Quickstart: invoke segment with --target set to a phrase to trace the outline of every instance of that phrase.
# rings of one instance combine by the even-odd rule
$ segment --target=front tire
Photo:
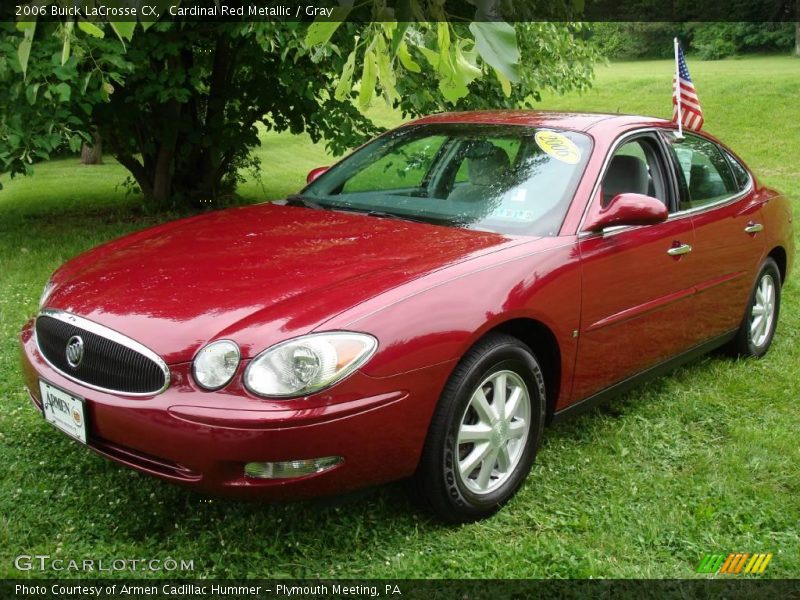
[[[517,492],[531,468],[541,438],[545,413],[545,389],[542,371],[532,351],[518,339],[504,334],[490,334],[473,347],[454,370],[443,392],[431,422],[416,480],[430,508],[443,520],[453,523],[474,521],[492,515]]]
[[[781,278],[777,263],[769,256],[762,265],[753,290],[750,297],[745,314],[730,348],[736,355],[760,357],[766,354],[772,342],[777,324],[780,310],[781,290]]]

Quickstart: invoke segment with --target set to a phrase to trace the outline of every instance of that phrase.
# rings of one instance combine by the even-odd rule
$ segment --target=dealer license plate
[[[46,420],[67,434],[85,444],[87,440],[87,430],[84,400],[71,394],[40,379],[40,389],[44,416]]]

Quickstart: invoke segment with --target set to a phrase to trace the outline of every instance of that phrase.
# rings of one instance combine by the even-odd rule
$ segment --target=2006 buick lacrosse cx
[[[745,356],[763,356],[771,344],[779,315],[781,286],[790,270],[794,252],[790,202],[778,192],[762,185],[734,152],[707,134],[675,132],[674,123],[650,117],[517,111],[440,114],[399,127],[363,146],[332,167],[312,170],[306,189],[284,201],[212,212],[164,224],[100,246],[64,264],[46,285],[37,316],[22,329],[23,373],[32,400],[49,422],[105,457],[146,473],[210,493],[255,498],[303,498],[413,477],[420,495],[442,519],[457,523],[489,516],[514,495],[530,470],[546,424],[592,405],[640,380],[719,346]]]

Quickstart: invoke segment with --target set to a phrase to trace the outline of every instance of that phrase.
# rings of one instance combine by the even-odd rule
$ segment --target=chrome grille
[[[169,383],[169,371],[165,363],[151,351],[137,342],[109,329],[77,316],[59,311],[45,310],[37,318],[35,327],[37,344],[40,352],[50,365],[66,377],[93,389],[135,396],[152,395],[163,391]],[[76,335],[82,340],[83,352],[81,358],[74,367],[68,357],[67,347]]]

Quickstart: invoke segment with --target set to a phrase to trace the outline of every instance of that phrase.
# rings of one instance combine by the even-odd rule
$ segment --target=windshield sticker
[[[527,190],[524,188],[518,188],[513,194],[511,198],[511,202],[525,202],[527,198]]]
[[[506,219],[516,221],[533,221],[535,217],[534,212],[529,210],[522,210],[500,207],[498,207],[491,212],[491,216],[503,219]]]
[[[569,164],[577,164],[581,157],[580,149],[569,139],[563,135],[554,131],[537,131],[534,137],[537,144],[544,152],[562,162]]]

